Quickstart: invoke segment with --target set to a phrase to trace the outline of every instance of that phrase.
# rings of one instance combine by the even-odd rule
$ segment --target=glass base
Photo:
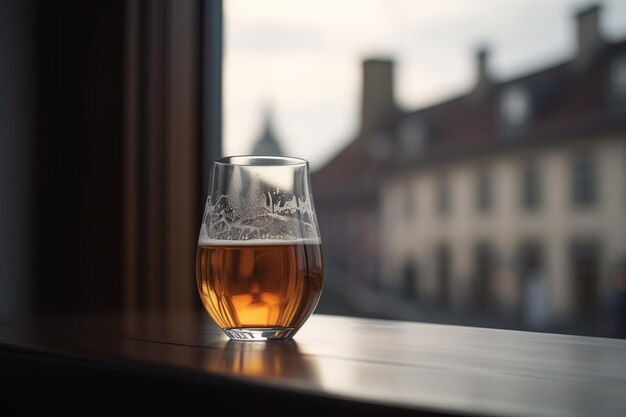
[[[270,328],[228,328],[223,330],[230,339],[240,341],[254,341],[277,340],[281,340],[290,339],[295,333],[295,329],[287,327],[274,327]]]

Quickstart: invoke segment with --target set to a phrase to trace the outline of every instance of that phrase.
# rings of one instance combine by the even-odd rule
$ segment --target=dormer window
[[[500,107],[501,115],[505,124],[507,127],[518,128],[524,126],[528,121],[530,117],[530,101],[526,90],[519,86],[514,85],[506,88],[501,96]]]
[[[615,98],[619,101],[623,101],[626,100],[626,54],[622,54],[614,57],[611,67],[611,88]]]
[[[423,122],[415,118],[407,118],[402,122],[398,133],[401,145],[401,151],[403,156],[409,158],[417,156],[421,151],[427,139],[427,131]]]

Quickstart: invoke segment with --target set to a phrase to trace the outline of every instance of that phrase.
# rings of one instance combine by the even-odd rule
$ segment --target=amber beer
[[[315,240],[250,240],[246,241],[218,240],[209,240],[199,243],[196,263],[197,283],[202,302],[213,319],[224,329],[255,328],[292,328],[297,330],[313,311],[320,297],[323,276],[321,244]]]

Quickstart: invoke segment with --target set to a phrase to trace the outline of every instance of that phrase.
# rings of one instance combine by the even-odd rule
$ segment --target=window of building
[[[573,300],[576,313],[582,318],[588,318],[598,314],[598,291],[600,256],[599,247],[595,241],[575,241],[571,246],[571,259],[570,264],[573,289]]]
[[[529,329],[541,331],[548,327],[550,319],[549,292],[546,273],[545,258],[545,249],[541,243],[537,241],[527,241],[522,244],[519,256],[520,290],[520,302],[519,309],[520,315],[526,325]]]
[[[622,54],[615,57],[612,62],[611,69],[611,86],[615,96],[619,101],[626,100],[626,54]]]
[[[448,302],[452,263],[452,258],[451,251],[448,244],[443,243],[437,249],[436,259],[437,267],[438,300],[440,304],[444,305]]]
[[[403,198],[404,200],[404,212],[406,219],[410,219],[414,216],[415,210],[415,194],[413,191],[413,187],[411,182],[407,183]]]
[[[474,292],[475,290],[474,298],[477,309],[489,308],[492,301],[492,275],[495,269],[495,257],[492,245],[486,242],[481,242],[476,245],[474,256]]]
[[[427,139],[427,131],[423,123],[416,118],[408,118],[401,123],[398,134],[400,139],[402,156],[408,159],[417,156],[422,149]]]
[[[521,199],[522,205],[526,210],[530,211],[538,209],[542,203],[541,174],[540,169],[537,163],[532,160],[524,165],[521,177]]]
[[[487,212],[491,209],[493,202],[492,180],[487,170],[484,168],[479,171],[477,179],[477,207],[479,212],[483,213]]]
[[[506,88],[502,94],[501,98],[500,107],[501,115],[505,123],[509,127],[521,127],[528,122],[530,115],[530,101],[527,92],[520,86],[513,85]]]
[[[439,180],[438,190],[438,194],[437,199],[438,210],[440,214],[445,215],[449,214],[451,207],[451,194],[449,181],[446,177]]]
[[[403,270],[403,296],[408,299],[417,299],[418,295],[417,291],[418,287],[418,267],[417,263],[410,259],[406,261]]]
[[[597,196],[597,183],[594,160],[590,154],[581,154],[575,157],[572,167],[572,180],[571,184],[572,192],[572,197],[574,204],[578,207],[586,207],[595,203]]]

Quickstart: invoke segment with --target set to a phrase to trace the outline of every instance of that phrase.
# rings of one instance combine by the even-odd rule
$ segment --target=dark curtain
[[[4,110],[12,101],[27,95],[28,103],[1,116],[21,120],[30,128],[1,133],[3,146],[22,161],[27,170],[14,169],[6,175],[25,174],[11,181],[21,181],[28,195],[20,199],[24,228],[12,230],[7,242],[24,232],[28,234],[27,242],[14,251],[22,268],[3,275],[0,283],[6,300],[19,295],[21,304],[36,312],[72,312],[92,310],[191,308],[197,306],[194,271],[195,247],[203,206],[205,165],[220,153],[219,108],[221,55],[221,3],[201,0],[165,1],[118,0],[95,2],[75,1],[3,2],[2,11],[7,19],[21,18],[27,26],[5,26],[2,34],[12,41],[2,43],[22,52],[14,60],[5,53],[0,70],[1,85],[17,83],[18,89],[0,99]],[[2,200],[11,199],[17,187],[2,187]],[[25,69],[20,77],[8,69],[16,65]],[[11,223],[9,212],[2,223]]]

